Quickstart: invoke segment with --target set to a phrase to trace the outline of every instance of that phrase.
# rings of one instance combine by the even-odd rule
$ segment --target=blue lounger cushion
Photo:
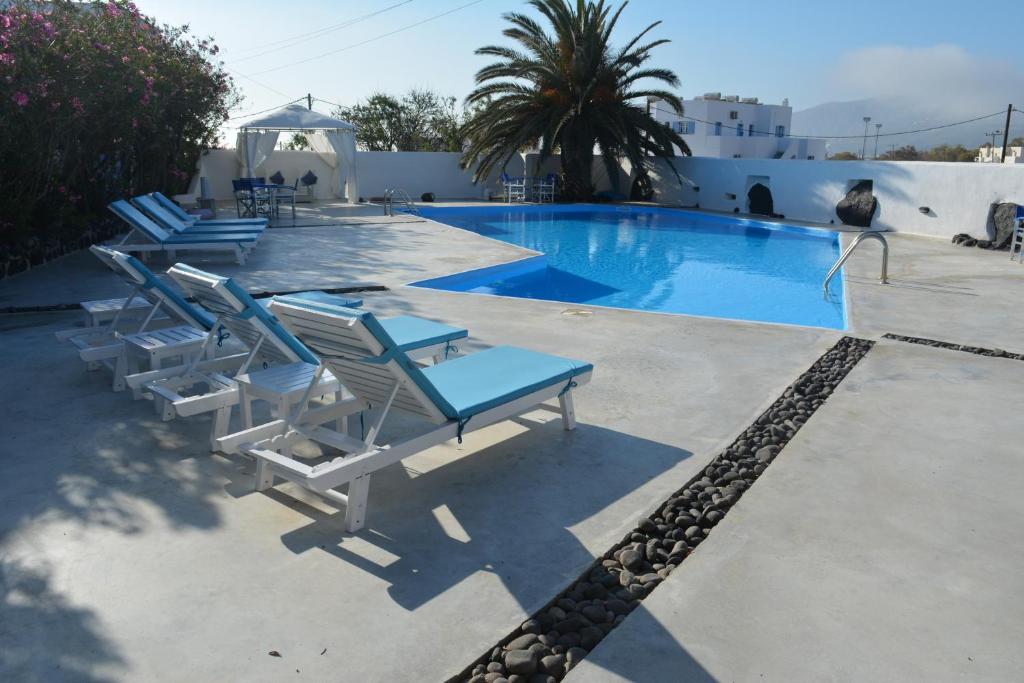
[[[155,199],[160,205],[172,213],[180,220],[185,223],[194,223],[199,221],[199,217],[188,213],[179,205],[158,191],[156,191],[148,195]],[[210,224],[239,225],[252,224],[266,227],[268,223],[268,219],[264,218],[240,218],[238,219],[215,219],[202,221],[203,225]]]
[[[264,232],[265,226],[258,224],[232,225],[194,224],[183,221],[171,212],[162,206],[151,197],[143,195],[132,198],[133,203],[166,230],[179,234],[193,234],[197,235],[250,233],[257,234]]]
[[[468,330],[413,316],[407,316],[403,315],[379,320],[382,326],[398,346],[405,351],[418,348],[443,344],[468,337]]]
[[[555,384],[569,385],[572,378],[592,371],[593,366],[589,363],[511,346],[498,346],[421,369],[422,374],[454,412],[446,417],[463,420]]]
[[[156,243],[162,245],[209,243],[237,243],[256,242],[262,233],[214,234],[205,234],[199,233],[192,235],[169,232],[159,226],[137,208],[125,200],[118,200],[108,204],[108,209],[117,215],[134,228],[144,234]]]
[[[201,307],[189,302],[180,294],[149,270],[141,261],[130,255],[124,254],[122,258],[145,277],[146,283],[142,286],[146,289],[155,289],[165,298],[180,310],[185,312],[208,331],[212,329],[216,319]]]
[[[371,312],[316,302],[284,300],[284,302],[317,311],[359,319],[384,349],[380,357],[364,361],[373,364],[392,358],[400,364],[408,376],[445,417],[463,423],[474,415],[559,383],[569,388],[572,378],[592,371],[592,364],[539,352],[508,346],[495,347],[424,368],[412,362],[386,329],[385,321],[376,319]]]
[[[338,294],[331,294],[318,290],[314,290],[281,295],[303,300],[353,308],[361,306],[363,301],[357,298],[349,298],[344,295]],[[269,297],[257,300],[260,305],[267,308],[273,299],[278,297]]]

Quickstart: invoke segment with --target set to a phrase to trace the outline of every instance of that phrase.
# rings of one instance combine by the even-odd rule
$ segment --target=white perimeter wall
[[[766,177],[773,196],[775,211],[791,219],[822,223],[839,222],[834,207],[856,181],[870,178],[879,205],[872,226],[945,238],[963,232],[985,239],[990,205],[997,202],[1024,203],[1024,165],[932,162],[824,161],[677,157],[673,161],[680,174],[701,189],[696,192],[689,183],[678,184],[664,161],[658,161],[653,175],[657,201],[729,212],[736,208],[745,213],[747,190],[757,177]],[[365,198],[381,196],[388,187],[401,187],[417,200],[423,192],[434,192],[438,199],[481,199],[486,188],[472,185],[470,172],[459,169],[459,153],[379,152],[357,152],[360,193]],[[319,177],[315,195],[321,199],[332,198],[331,170],[313,151],[275,151],[258,173],[269,177],[279,169],[290,183],[310,169]],[[216,199],[232,199],[231,179],[238,177],[239,165],[233,149],[211,151],[203,155],[198,175],[207,176]],[[538,175],[561,170],[558,157],[547,160],[539,172],[535,170],[535,153],[525,159],[525,166]],[[595,159],[595,183],[600,191],[611,188],[600,159]],[[517,155],[508,166],[509,175],[523,175],[524,160]],[[624,165],[619,191],[628,196],[631,180]],[[495,197],[501,193],[498,178],[491,178],[486,187]],[[923,205],[930,208],[928,215],[918,211]],[[199,189],[196,177],[193,192]]]
[[[366,199],[382,196],[387,188],[403,188],[414,199],[427,192],[433,192],[439,200],[450,199],[482,199],[486,188],[496,195],[500,194],[500,184],[495,176],[486,186],[472,184],[472,172],[464,171],[458,166],[462,154],[438,152],[360,152],[356,156],[356,161],[360,195]],[[268,178],[277,171],[281,171],[288,185],[311,169],[318,178],[314,193],[317,199],[333,198],[332,170],[315,152],[305,151],[277,150],[257,170],[256,175]],[[239,177],[240,165],[234,149],[218,149],[207,152],[201,158],[197,175],[190,188],[190,194],[198,194],[198,177],[208,177],[211,193],[215,199],[225,200],[234,198],[231,180]],[[509,166],[509,174],[522,174],[522,161],[518,156]]]
[[[823,223],[838,222],[834,207],[856,181],[870,178],[878,205],[872,226],[918,234],[949,238],[958,232],[984,239],[991,204],[999,202],[1024,203],[1024,166],[942,162],[819,161],[678,157],[674,162],[681,175],[690,179],[700,188],[698,192],[686,184],[681,187],[663,161],[658,162],[655,186],[657,201],[724,211],[746,211],[746,196],[755,176],[767,177],[776,212],[792,219]],[[918,207],[927,207],[931,210],[925,215]]]

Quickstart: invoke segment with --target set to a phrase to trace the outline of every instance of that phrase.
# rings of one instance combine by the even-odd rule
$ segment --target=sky
[[[631,0],[614,35],[620,44],[656,20],[663,22],[648,35],[673,41],[654,50],[652,64],[673,69],[680,78],[679,95],[689,98],[712,90],[777,103],[787,97],[796,111],[826,102],[898,95],[934,102],[936,111],[956,117],[993,111],[1014,100],[1024,109],[1024,41],[999,28],[1024,25],[1024,1],[996,0],[978,4],[943,0],[861,0],[856,3],[821,0],[694,2],[690,0]],[[473,53],[480,45],[509,43],[501,34],[505,11],[533,12],[522,0],[223,0],[135,0],[142,11],[167,24],[188,24],[196,35],[213,37],[221,48],[221,57],[245,97],[234,115],[273,108],[310,93],[323,101],[351,105],[378,91],[399,93],[418,86],[462,98],[473,88],[475,71],[490,61]],[[320,103],[317,108],[329,113],[330,105]]]

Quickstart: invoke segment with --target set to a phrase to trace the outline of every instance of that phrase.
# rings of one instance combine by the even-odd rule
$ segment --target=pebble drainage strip
[[[844,336],[803,374],[763,414],[699,474],[662,504],[651,518],[643,518],[626,538],[593,563],[575,582],[448,683],[553,683],[560,680],[577,664],[677,567],[707,535],[856,365],[874,345],[873,341]]]
[[[925,338],[913,337],[888,333],[882,336],[885,339],[893,340],[933,347],[947,349],[980,355],[990,357],[1006,358],[1016,360],[1024,360],[1024,354],[1017,354],[998,349],[990,349],[944,342]]]

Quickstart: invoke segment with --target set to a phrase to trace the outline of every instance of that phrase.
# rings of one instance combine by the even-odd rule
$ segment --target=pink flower
[[[123,64],[128,64],[130,60],[128,56],[122,56],[121,60]]]
[[[19,106],[22,107],[26,106],[29,102],[29,96],[24,93],[19,91],[14,93],[12,97],[13,101]]]
[[[84,113],[84,106],[79,98],[77,97],[72,97],[71,102],[72,107],[78,115]]]
[[[132,120],[132,125],[133,129],[137,129],[139,126],[138,120],[134,118]]]
[[[0,64],[14,64],[15,58],[13,54],[5,53],[0,53]]]
[[[9,28],[12,24],[10,17],[5,14],[0,16],[0,25],[4,28]]]

